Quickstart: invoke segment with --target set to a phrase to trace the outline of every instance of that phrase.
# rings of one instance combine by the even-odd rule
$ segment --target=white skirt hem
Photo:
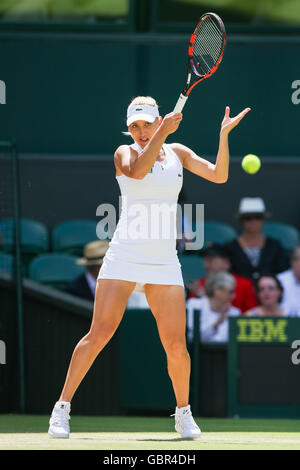
[[[104,259],[98,275],[98,279],[111,279],[122,280],[137,283],[135,290],[142,293],[144,290],[143,286],[146,284],[169,285],[177,285],[184,286],[180,264],[168,265],[153,265],[150,267],[142,264],[112,261],[106,257]]]

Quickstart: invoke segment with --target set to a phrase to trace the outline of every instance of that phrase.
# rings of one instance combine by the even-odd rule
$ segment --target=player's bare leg
[[[121,322],[126,306],[129,297],[135,287],[135,283],[127,281],[123,281],[107,279],[100,279],[97,283],[95,298],[93,318],[89,332],[81,339],[75,348],[71,360],[65,383],[59,400],[64,401],[71,401],[76,390],[97,356],[110,340]]]
[[[185,303],[184,288],[180,286],[163,286],[152,284],[145,284],[145,291],[150,308],[156,320],[159,335],[167,356],[168,372],[172,382],[178,407],[188,406],[189,400],[190,360],[189,354],[187,350],[185,333],[186,325],[186,310]]]
[[[116,280],[102,279],[97,282],[95,297],[93,317],[89,332],[81,339],[75,348],[71,359],[64,386],[59,399],[54,408],[50,421],[49,434],[53,437],[69,437],[69,427],[68,423],[70,408],[70,403],[78,387],[99,353],[110,340],[121,322],[126,306],[129,297],[135,286],[134,282]]]
[[[173,387],[177,404],[175,416],[175,429],[185,438],[199,438],[201,435],[201,431],[193,419],[190,408],[189,401],[189,386],[191,366],[190,357],[186,345],[186,338],[185,334],[186,326],[186,312],[184,288],[180,286],[165,286],[150,284],[145,284],[145,291],[149,305],[157,323],[159,335],[167,356],[168,371]]]

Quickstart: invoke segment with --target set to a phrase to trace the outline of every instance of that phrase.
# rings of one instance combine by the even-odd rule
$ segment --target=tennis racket
[[[188,51],[188,60],[187,81],[174,109],[175,113],[181,112],[188,98],[191,91],[198,83],[211,76],[215,73],[223,57],[226,41],[226,33],[224,25],[220,17],[214,13],[204,13],[201,17],[190,39]],[[192,75],[195,79],[192,82]]]

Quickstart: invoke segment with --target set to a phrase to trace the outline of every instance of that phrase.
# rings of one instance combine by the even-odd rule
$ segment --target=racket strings
[[[210,72],[212,68],[216,65],[221,54],[222,53],[224,37],[222,32],[217,24],[209,17],[200,24],[197,31],[193,48],[193,60],[196,73],[200,75],[205,75]]]

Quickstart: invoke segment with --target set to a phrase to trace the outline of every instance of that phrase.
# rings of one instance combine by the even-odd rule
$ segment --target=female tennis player
[[[122,194],[122,209],[120,218],[99,272],[96,290],[93,317],[89,332],[78,343],[73,353],[63,390],[58,401],[55,405],[50,420],[49,434],[53,437],[69,438],[70,403],[76,390],[99,353],[110,340],[121,322],[129,296],[135,289],[144,290],[151,310],[156,320],[160,338],[166,353],[168,371],[176,397],[175,430],[184,438],[200,438],[201,432],[193,418],[189,402],[190,360],[186,345],[186,313],[184,284],[176,250],[176,234],[165,237],[155,231],[155,237],[144,233],[139,238],[133,229],[137,208],[142,209],[147,215],[151,232],[155,223],[148,218],[153,208],[162,205],[169,207],[176,205],[183,178],[183,168],[203,178],[216,183],[225,183],[228,178],[229,157],[228,134],[240,121],[251,108],[247,108],[234,117],[230,117],[230,110],[227,106],[221,126],[218,154],[215,165],[202,158],[185,146],[179,143],[165,144],[166,138],[177,130],[182,119],[182,113],[168,113],[164,118],[160,117],[156,101],[150,97],[136,97],[127,108],[127,125],[134,144],[118,146],[114,158],[116,177]],[[176,211],[169,212],[176,218]]]

